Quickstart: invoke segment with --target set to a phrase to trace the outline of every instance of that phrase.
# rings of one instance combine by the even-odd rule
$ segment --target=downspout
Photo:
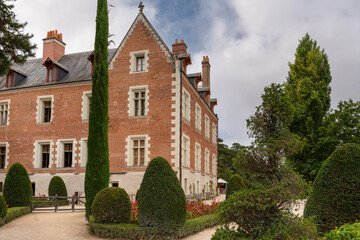
[[[180,117],[179,122],[180,120],[180,124],[179,129],[180,127],[179,136],[180,139],[179,144],[179,176],[181,185],[182,187],[182,75],[181,77],[182,71],[182,60],[180,59],[179,58],[180,64],[179,72],[180,76]]]

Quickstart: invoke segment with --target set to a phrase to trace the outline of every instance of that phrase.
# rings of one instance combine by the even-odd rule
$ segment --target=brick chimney
[[[202,86],[204,88],[209,88],[209,92],[206,96],[205,100],[208,104],[210,107],[210,66],[211,68],[209,61],[209,57],[207,56],[203,56],[202,67],[202,77],[203,81]]]
[[[181,54],[186,54],[187,52],[187,46],[182,38],[180,43],[179,43],[177,38],[175,42],[172,46],[172,52],[174,55]]]
[[[56,31],[51,31],[47,32],[47,37],[43,39],[43,62],[49,57],[56,61],[58,61],[65,53],[65,44],[62,39],[62,33],[58,33],[57,29]]]

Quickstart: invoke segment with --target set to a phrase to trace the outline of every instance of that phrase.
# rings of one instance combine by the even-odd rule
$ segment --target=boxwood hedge
[[[226,199],[232,194],[236,191],[242,190],[247,188],[243,180],[240,175],[236,174],[235,174],[233,175],[232,175],[229,181],[226,192]]]

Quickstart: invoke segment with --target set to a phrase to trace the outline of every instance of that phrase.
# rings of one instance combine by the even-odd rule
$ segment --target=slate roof
[[[0,77],[0,91],[4,91],[10,89],[24,88],[28,87],[49,85],[90,80],[91,80],[91,62],[87,58],[93,51],[89,51],[87,52],[83,52],[71,54],[66,54],[56,63],[61,66],[65,67],[68,72],[65,77],[55,83],[46,83],[47,70],[42,64],[43,58],[29,60],[25,63],[21,65],[19,64],[15,64],[10,68],[16,71],[27,77],[17,85],[13,87],[9,88],[5,88],[6,75]],[[108,49],[108,61],[110,61],[115,53],[116,49]]]

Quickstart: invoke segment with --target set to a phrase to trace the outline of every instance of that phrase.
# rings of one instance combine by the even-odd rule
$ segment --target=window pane
[[[64,167],[72,167],[72,143],[68,143],[70,144],[64,144]]]
[[[144,166],[144,160],[145,152],[144,154],[145,150],[146,149],[142,148],[140,150],[140,166]]]
[[[134,159],[134,166],[138,166],[138,149],[136,148],[135,147],[133,151],[134,157],[133,161]]]
[[[3,168],[1,169],[5,168],[6,151],[6,147],[0,147],[0,168]]]
[[[143,147],[145,146],[145,140],[140,140],[140,146]]]

